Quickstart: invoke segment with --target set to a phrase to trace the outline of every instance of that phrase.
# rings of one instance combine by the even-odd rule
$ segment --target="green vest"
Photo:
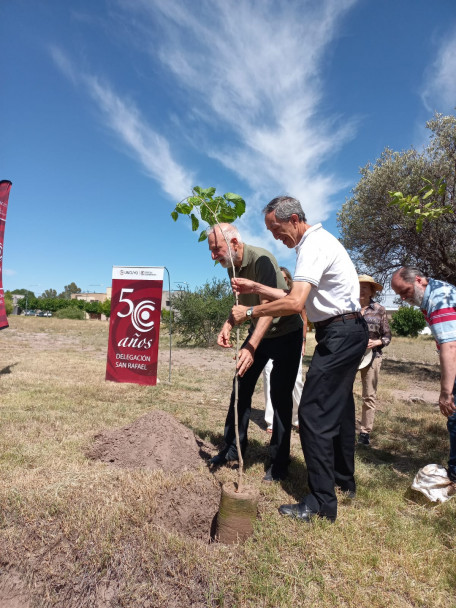
[[[287,290],[288,288],[284,278],[275,258],[270,252],[262,248],[244,244],[243,257],[241,266],[236,268],[236,277],[249,279],[272,287]],[[299,313],[287,316],[274,318],[269,328],[264,337],[266,339],[282,336],[302,328],[303,326],[302,319]],[[250,307],[255,306],[260,304],[260,297],[256,294],[239,294],[239,304]],[[250,331],[253,331],[259,318],[251,319],[251,326]],[[229,266],[228,271],[230,281],[233,276],[232,268]]]

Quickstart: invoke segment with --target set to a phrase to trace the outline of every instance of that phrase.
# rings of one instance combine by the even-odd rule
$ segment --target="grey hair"
[[[273,199],[264,207],[263,212],[265,215],[273,211],[274,211],[277,219],[281,221],[288,221],[294,213],[297,215],[300,222],[306,222],[306,217],[299,200],[289,196],[278,196]]]
[[[222,234],[229,243],[235,237],[239,243],[243,242],[239,231],[236,227],[231,224],[227,223],[220,223],[222,224],[217,224],[209,227],[206,231],[207,236],[211,235],[211,234],[215,233],[216,228],[219,228]]]
[[[426,275],[416,267],[410,266],[404,266],[395,272],[393,276],[396,275],[409,284],[413,284],[417,276],[427,279]]]

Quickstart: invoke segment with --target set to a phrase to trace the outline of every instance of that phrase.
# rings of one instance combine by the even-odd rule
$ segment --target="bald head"
[[[207,229],[208,241],[212,259],[217,261],[225,268],[230,267],[232,262],[236,266],[240,266],[242,262],[243,252],[243,243],[239,232],[237,228],[231,224],[227,223],[223,223],[213,226]]]

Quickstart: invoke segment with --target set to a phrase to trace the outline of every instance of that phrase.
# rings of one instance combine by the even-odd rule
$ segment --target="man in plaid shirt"
[[[410,304],[419,306],[427,322],[436,341],[440,356],[441,382],[439,405],[441,412],[447,419],[447,425],[450,441],[450,454],[448,464],[448,477],[456,483],[456,407],[455,403],[456,385],[456,287],[445,282],[427,277],[416,268],[412,267],[402,267],[393,274],[391,285],[393,289],[402,299]]]

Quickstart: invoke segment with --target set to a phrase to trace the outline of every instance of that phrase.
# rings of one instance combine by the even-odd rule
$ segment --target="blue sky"
[[[183,217],[175,224],[169,215],[177,202],[198,185],[241,194],[247,202],[247,212],[238,225],[245,241],[271,249],[280,263],[293,267],[294,252],[275,242],[264,227],[261,209],[273,196],[286,193],[299,198],[311,224],[320,221],[337,236],[336,214],[359,178],[359,168],[378,157],[386,146],[398,150],[422,146],[428,138],[424,125],[434,112],[453,113],[456,102],[456,5],[454,0],[314,0],[310,1],[226,0],[9,0],[0,5],[2,66],[0,178],[13,181],[6,225],[3,270],[4,289],[28,288],[38,294],[50,287],[59,290],[74,280],[82,290],[103,291],[110,285],[112,265],[166,266],[171,273],[172,289],[185,282],[192,288],[213,277],[224,278],[227,272],[210,260],[206,243],[199,243]]]

